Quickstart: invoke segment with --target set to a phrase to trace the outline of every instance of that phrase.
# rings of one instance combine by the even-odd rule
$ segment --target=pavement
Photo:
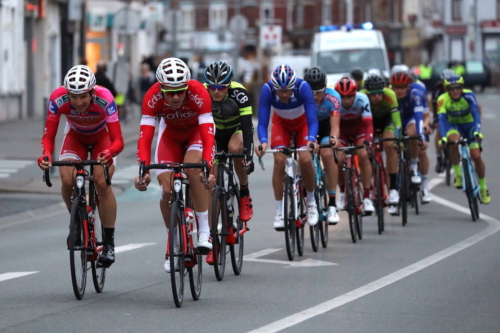
[[[40,144],[44,129],[44,120],[40,119],[28,119],[19,121],[0,123],[0,140],[1,144],[0,155],[0,160],[12,167],[25,165],[29,170],[12,174],[2,174],[2,170],[0,167],[0,192],[37,193],[50,193],[48,194],[60,193],[61,183],[58,173],[53,173],[51,176],[52,187],[49,188],[43,181],[42,172],[38,167],[36,162],[41,153],[41,148]],[[125,147],[131,145],[135,146],[138,139],[139,129],[139,117],[135,117],[134,121],[121,123],[122,132],[125,144]],[[58,132],[55,142],[55,152],[59,152],[60,146],[62,142],[65,121],[62,119],[59,125]],[[115,193],[125,190],[124,186],[114,185]]]

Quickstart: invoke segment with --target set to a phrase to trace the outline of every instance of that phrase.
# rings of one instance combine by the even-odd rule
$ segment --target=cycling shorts
[[[349,122],[347,127],[346,124],[340,124],[340,131],[339,140],[343,146],[347,146],[351,142],[358,143],[364,141],[366,137],[366,130],[362,120],[360,117],[359,121],[353,122]]]
[[[372,119],[374,130],[374,132],[379,131],[383,133],[387,131],[394,131],[395,129],[394,124],[393,126],[392,118],[391,114],[389,114],[379,118],[373,117]]]
[[[448,137],[452,134],[457,134],[461,136],[462,137],[467,139],[469,143],[468,145],[470,149],[479,148],[479,145],[477,141],[474,141],[470,142],[471,140],[475,140],[474,134],[475,128],[475,124],[473,123],[457,124],[450,123],[450,128],[446,134],[446,137]]]
[[[331,130],[330,118],[325,119],[319,122],[318,137],[320,138],[320,142],[321,144],[325,144],[329,143],[329,139]]]
[[[85,160],[89,159],[89,152],[90,154],[90,159],[97,159],[98,154],[107,149],[112,144],[107,130],[103,130],[97,133],[90,135],[83,135],[66,126],[65,130],[65,134],[60,151],[59,160],[69,159],[76,160]],[[113,162],[116,166],[116,157],[114,157]]]
[[[290,120],[279,117],[275,112],[272,119],[271,140],[271,149],[274,149],[278,147],[290,147],[293,133],[295,135],[296,147],[299,148],[307,146],[308,131],[308,127],[306,118],[305,114],[297,118]]]

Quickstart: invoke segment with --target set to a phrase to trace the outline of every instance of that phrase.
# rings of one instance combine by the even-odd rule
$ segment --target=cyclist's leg
[[[370,193],[372,174],[372,166],[369,160],[368,156],[368,152],[364,149],[359,149],[355,152],[359,160],[360,172],[361,180],[363,184],[363,197],[364,211],[368,212],[372,212],[375,210],[372,202],[370,198]],[[362,145],[365,140],[365,136],[364,133],[357,136],[355,144],[358,145]]]
[[[420,150],[418,140],[410,140],[409,145],[410,156],[411,160],[410,169],[412,173],[412,183],[421,183],[421,179],[418,175],[418,165],[419,161],[418,158]],[[406,132],[408,136],[416,136],[417,134],[416,126],[414,117],[407,122],[406,128]]]
[[[282,222],[282,216],[283,182],[285,174],[285,167],[286,155],[279,153],[274,153],[274,162],[272,180],[274,195],[276,202],[276,206],[277,210],[276,215],[275,222],[280,218]],[[273,124],[271,130],[271,148],[273,149],[290,145],[291,136],[290,132],[286,129],[277,117],[273,117]]]
[[[309,225],[315,225],[318,220],[318,215],[316,203],[314,195],[316,174],[312,161],[312,157],[310,151],[300,151],[298,154],[300,172],[303,183],[307,193],[306,198],[308,221]],[[307,147],[308,140],[307,142],[308,128],[304,121],[296,132],[296,143],[297,147]]]
[[[246,222],[251,219],[253,215],[253,211],[251,203],[251,198],[249,188],[249,178],[247,174],[243,165],[245,159],[241,158],[236,158],[238,159],[234,159],[234,169],[236,174],[237,174],[240,185],[240,200],[239,204],[240,210],[240,216],[242,220]],[[242,132],[238,126],[235,130],[230,139],[229,144],[229,151],[233,153],[243,153],[243,137]]]
[[[471,142],[469,145],[471,159],[473,160],[475,167],[476,172],[479,179],[479,183],[481,192],[482,202],[486,204],[490,203],[490,197],[488,189],[486,182],[485,169],[485,165],[481,155],[481,151],[477,142]],[[468,140],[474,139],[473,133],[474,129],[470,128],[468,132]]]
[[[337,166],[338,174],[338,185],[340,192],[337,202],[337,206],[339,210],[343,210],[345,206],[345,173],[342,169],[345,159],[345,154],[341,151],[337,151],[337,158],[338,162]],[[339,142],[342,147],[346,147],[348,142],[347,138],[342,132],[342,126],[341,131],[339,137]]]
[[[386,154],[386,170],[389,177],[389,204],[396,205],[399,201],[399,194],[397,188],[398,159],[397,151],[394,148],[395,141],[386,141],[383,145],[384,150]],[[386,126],[383,132],[383,138],[394,138],[394,128],[392,124]],[[391,210],[392,211],[396,209],[394,206]]]
[[[461,189],[463,184],[462,183],[462,172],[460,164],[460,160],[459,145],[451,145],[447,147],[449,153],[449,157],[453,168],[455,173],[455,177],[454,186],[457,188]],[[460,139],[460,134],[459,130],[457,126],[451,123],[451,129],[447,133],[446,138],[447,136],[448,141],[456,141]]]

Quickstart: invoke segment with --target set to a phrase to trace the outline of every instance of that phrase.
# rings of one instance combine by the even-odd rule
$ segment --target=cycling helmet
[[[360,68],[353,68],[350,73],[350,75],[353,79],[358,80],[363,80],[364,76],[364,71]]]
[[[272,74],[271,79],[273,85],[276,90],[282,90],[293,89],[295,85],[296,79],[296,75],[294,70],[290,66],[285,64],[278,65]]]
[[[375,74],[371,74],[365,79],[364,84],[365,87],[368,92],[377,91],[381,91],[385,87],[386,83],[384,79],[381,75]]]
[[[64,86],[68,93],[78,94],[82,94],[90,91],[95,87],[96,81],[95,76],[91,69],[84,65],[78,65],[71,68],[66,75],[64,79]]]
[[[350,96],[355,95],[357,91],[356,82],[352,79],[348,77],[343,77],[337,82],[335,86],[335,90],[342,96],[340,97],[346,96]]]
[[[226,62],[222,61],[215,61],[210,64],[204,71],[204,77],[205,81],[209,84],[229,84],[233,76],[233,71],[232,67],[227,64]]]
[[[441,79],[444,80],[447,78],[454,76],[457,76],[456,72],[454,70],[450,69],[446,68],[448,69],[444,69],[440,76]]]
[[[304,77],[304,80],[310,85],[312,90],[318,90],[322,89],[326,87],[327,81],[326,75],[324,71],[317,67],[314,67],[309,69],[306,73]]]
[[[447,86],[451,84],[458,84],[462,85],[464,84],[464,80],[463,77],[456,74],[451,76],[450,76],[444,79],[444,85]]]
[[[391,77],[391,84],[396,85],[407,85],[412,83],[413,82],[413,78],[412,77],[408,72],[402,71],[398,71],[394,73],[393,73]]]
[[[377,75],[382,76],[382,74],[380,70],[381,69],[376,68],[372,68],[367,71],[367,76],[369,76],[373,74]]]
[[[165,58],[160,64],[157,69],[156,74],[157,79],[161,84],[173,87],[178,87],[187,83],[191,79],[191,75],[190,70],[186,64],[181,59],[175,58]]]
[[[393,74],[397,72],[409,72],[410,70],[410,69],[407,65],[403,64],[397,64],[399,65],[394,65],[391,69],[391,74]]]

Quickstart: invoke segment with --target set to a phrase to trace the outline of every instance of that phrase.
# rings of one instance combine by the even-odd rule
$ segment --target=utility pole
[[[353,24],[353,0],[345,0],[346,6],[346,23]]]
[[[238,61],[240,50],[240,43],[242,35],[241,27],[239,27],[233,33],[235,46],[233,52],[233,71],[235,74],[239,74]],[[237,16],[241,15],[241,5],[240,0],[234,0],[235,2],[235,16]]]

